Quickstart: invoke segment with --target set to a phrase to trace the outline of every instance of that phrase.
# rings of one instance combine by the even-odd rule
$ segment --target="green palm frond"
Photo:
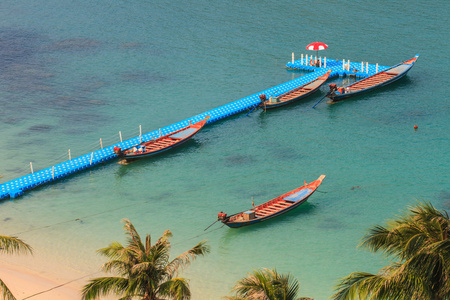
[[[354,272],[341,280],[336,289],[336,293],[332,297],[333,300],[348,300],[359,299],[357,300],[380,299],[401,300],[414,299],[410,297],[410,291],[402,285],[405,281],[402,277],[395,274],[388,274],[385,270],[382,274],[374,274],[362,272]]]
[[[108,247],[97,250],[97,252],[111,259],[111,260],[102,265],[102,269],[106,272],[111,272],[123,277],[104,277],[91,280],[83,289],[83,299],[90,300],[102,295],[113,293],[119,296],[123,300],[129,300],[139,298],[147,300],[154,300],[162,298],[186,300],[190,298],[190,293],[189,286],[186,279],[180,278],[173,278],[174,274],[169,272],[170,266],[168,269],[171,244],[169,239],[173,234],[167,229],[154,245],[151,244],[151,236],[147,234],[143,245],[139,234],[131,222],[127,219],[123,219],[124,225],[124,231],[127,236],[127,243],[124,245],[118,242],[111,243]],[[198,256],[209,252],[209,247],[203,241],[174,260],[177,262],[186,264]]]
[[[252,300],[296,300],[300,285],[298,281],[289,274],[281,274],[276,271],[276,269],[268,269],[264,268],[255,270],[237,282],[233,289],[235,295],[230,297],[226,297],[226,299],[233,300],[241,299]]]
[[[32,247],[20,239],[16,237],[12,236],[8,236],[0,235],[0,252],[7,253],[5,254],[24,253],[28,253],[32,254]]]
[[[190,299],[191,295],[188,281],[186,279],[177,277],[170,280],[169,280],[160,285],[158,291],[158,295],[164,297],[169,297],[170,299],[179,300],[186,300]]]
[[[368,233],[363,239],[363,240],[359,246],[367,248],[372,252],[383,251],[388,255],[392,255],[394,256],[398,255],[398,250],[402,237],[400,232],[396,230],[391,230],[379,225],[377,225],[370,229]]]
[[[248,273],[247,276],[238,281],[234,287],[232,291],[236,293],[236,296],[249,299],[252,299],[252,297],[257,296],[261,299],[267,299],[267,286],[269,281],[266,277],[264,272],[260,270],[254,270],[253,273]]]
[[[119,277],[101,277],[90,280],[88,284],[83,287],[82,292],[82,300],[90,300],[97,299],[98,297],[107,295],[112,293],[118,295],[124,294],[122,293],[127,290],[129,285],[129,280],[125,278]]]
[[[32,254],[32,247],[23,241],[16,237],[12,236],[8,236],[0,235],[0,253],[12,254],[17,253],[28,253]],[[4,282],[0,279],[0,294],[2,299],[9,300],[15,300],[15,298]]]
[[[428,251],[432,252],[436,252],[441,254],[446,257],[450,257],[450,238],[447,238],[447,239],[439,241],[434,243],[428,247]]]
[[[427,252],[425,253],[421,253],[412,257],[405,262],[402,266],[403,269],[406,274],[413,274],[422,281],[424,286],[422,288],[429,297],[443,293],[450,291],[450,262],[448,258],[435,252]]]
[[[1,299],[8,300],[16,300],[16,299],[11,292],[4,282],[0,279],[0,291]]]
[[[166,241],[173,236],[172,232],[170,230],[166,230],[163,234],[159,240],[162,241]]]
[[[110,272],[114,273],[115,272],[123,276],[129,272],[133,265],[125,261],[119,260],[110,260],[112,261],[105,262],[101,267],[103,271],[108,273]]]
[[[158,268],[164,267],[166,266],[169,260],[170,252],[170,242],[168,241],[159,241],[154,245],[153,245],[151,249],[148,251],[149,253],[147,256],[151,262],[152,261]]]
[[[152,235],[148,234],[146,235],[145,244],[145,255],[148,256],[149,256],[150,250],[152,248],[151,239],[152,241],[151,236]]]
[[[341,279],[339,284],[337,285],[336,290],[337,291],[331,298],[334,300],[342,300],[359,299],[363,299],[363,297],[368,295],[370,291],[365,291],[363,288],[365,280],[366,281],[374,276],[373,274],[361,272],[353,272],[348,276]],[[369,299],[369,297],[366,298]]]
[[[414,206],[410,206],[409,210],[413,215],[425,220],[442,219],[449,220],[449,216],[447,212],[445,211],[440,211],[436,210],[434,206],[429,202],[423,201],[417,201],[417,204]]]
[[[282,281],[283,282],[285,282],[285,287],[286,293],[285,299],[289,299],[294,300],[296,296],[298,293],[300,287],[300,283],[290,274],[285,274],[287,275],[281,275]]]
[[[117,259],[121,257],[127,250],[124,247],[120,242],[114,241],[116,242],[113,242],[107,247],[106,248],[98,249],[97,252],[98,253],[107,257],[111,259]]]
[[[125,223],[124,228],[126,234],[129,235],[127,246],[127,248],[134,252],[137,256],[141,256],[145,254],[145,246],[142,242],[140,236],[134,226],[129,220],[125,218],[121,221]]]
[[[157,286],[156,284],[161,281],[165,278],[167,278],[166,274],[161,270],[157,268],[150,262],[141,262],[141,263],[133,265],[131,269],[129,274],[134,278],[141,278],[140,281],[145,282],[147,283],[145,284],[150,284],[153,286]]]
[[[183,268],[187,266],[198,256],[204,256],[210,252],[210,248],[205,239],[194,246],[194,247],[187,251],[181,254],[170,262],[165,269],[165,270],[170,276],[174,276],[180,268]]]
[[[446,211],[441,212],[435,209],[429,202],[420,202],[414,206],[409,208],[408,212],[394,220],[387,222],[387,227],[377,225],[370,229],[360,245],[367,248],[373,252],[381,251],[400,260],[382,269],[376,276],[369,273],[355,272],[342,279],[337,287],[337,291],[332,299],[387,299],[391,300],[422,299],[450,299],[450,220]]]

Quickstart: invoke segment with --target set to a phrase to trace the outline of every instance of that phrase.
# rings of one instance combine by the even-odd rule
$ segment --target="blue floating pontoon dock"
[[[209,115],[210,117],[207,124],[210,124],[252,108],[260,102],[259,96],[263,94],[277,96],[311,81],[324,74],[330,69],[332,69],[329,79],[339,76],[346,76],[367,77],[375,74],[377,70],[381,71],[389,67],[358,63],[354,63],[347,64],[343,61],[327,60],[322,67],[310,66],[307,58],[287,63],[286,67],[291,70],[311,71],[312,72],[293,80],[230,103],[166,127],[161,128],[161,135],[165,135],[184,127],[188,126],[190,121],[194,123],[202,120]],[[159,129],[148,133],[96,151],[81,156],[64,162],[40,171],[35,172],[7,182],[0,185],[0,199],[15,198],[21,196],[25,192],[34,188],[47,184],[76,173],[117,158],[117,154],[113,152],[113,148],[117,146],[126,149],[144,141],[159,137],[160,133]]]

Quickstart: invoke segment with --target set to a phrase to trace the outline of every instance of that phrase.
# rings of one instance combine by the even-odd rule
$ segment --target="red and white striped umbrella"
[[[310,44],[305,48],[308,50],[314,50],[318,51],[319,50],[324,50],[328,48],[328,45],[324,44],[326,43],[318,42],[314,42]]]
[[[314,42],[310,44],[305,48],[308,50],[316,50],[316,56],[318,55],[318,51],[320,50],[324,50],[328,48],[328,45],[324,43],[320,42]]]

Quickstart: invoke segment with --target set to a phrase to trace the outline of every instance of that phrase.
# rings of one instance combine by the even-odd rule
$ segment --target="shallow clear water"
[[[430,201],[439,209],[450,209],[448,117],[449,113],[447,63],[449,25],[445,18],[436,17],[436,12],[450,9],[446,1],[372,4],[368,7],[365,1],[300,3],[296,1],[239,3],[232,1],[217,3],[198,1],[119,2],[114,4],[104,1],[77,3],[69,1],[8,1],[0,6],[0,118],[2,137],[0,141],[0,183],[25,175],[32,161],[35,171],[68,159],[68,148],[73,158],[99,148],[99,138],[105,146],[119,142],[119,130],[125,139],[138,135],[140,124],[144,132],[166,126],[303,75],[285,70],[293,51],[298,58],[308,43],[318,40],[328,44],[329,48],[320,54],[330,58],[392,65],[420,54],[419,60],[404,79],[379,91],[332,105],[324,104],[311,108],[326,92],[326,88],[302,102],[272,111],[238,115],[208,126],[186,145],[162,156],[124,166],[113,162],[27,193],[22,198],[0,202],[0,221],[2,234],[18,235],[34,247],[37,258],[47,259],[45,265],[27,257],[7,258],[17,263],[37,268],[64,281],[97,272],[103,260],[94,252],[114,240],[124,241],[120,219],[129,217],[142,235],[149,233],[156,239],[168,228],[173,232],[173,254],[177,255],[202,239],[208,239],[212,249],[211,254],[196,261],[183,275],[190,279],[194,299],[219,299],[230,291],[234,283],[254,268],[275,267],[282,272],[290,272],[301,281],[301,295],[323,300],[331,296],[337,280],[353,271],[376,272],[387,263],[384,258],[356,247],[368,227],[394,217],[418,199]],[[303,205],[289,214],[252,227],[232,230],[216,224],[205,232],[220,210],[231,213],[247,209],[251,204],[251,196],[259,204],[322,175],[327,175],[322,187]]]

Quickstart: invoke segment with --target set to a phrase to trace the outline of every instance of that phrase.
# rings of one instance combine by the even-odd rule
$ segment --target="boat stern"
[[[229,216],[227,219],[227,214],[222,212],[222,211],[218,213],[218,220],[223,221],[227,220],[228,218],[229,220]]]

